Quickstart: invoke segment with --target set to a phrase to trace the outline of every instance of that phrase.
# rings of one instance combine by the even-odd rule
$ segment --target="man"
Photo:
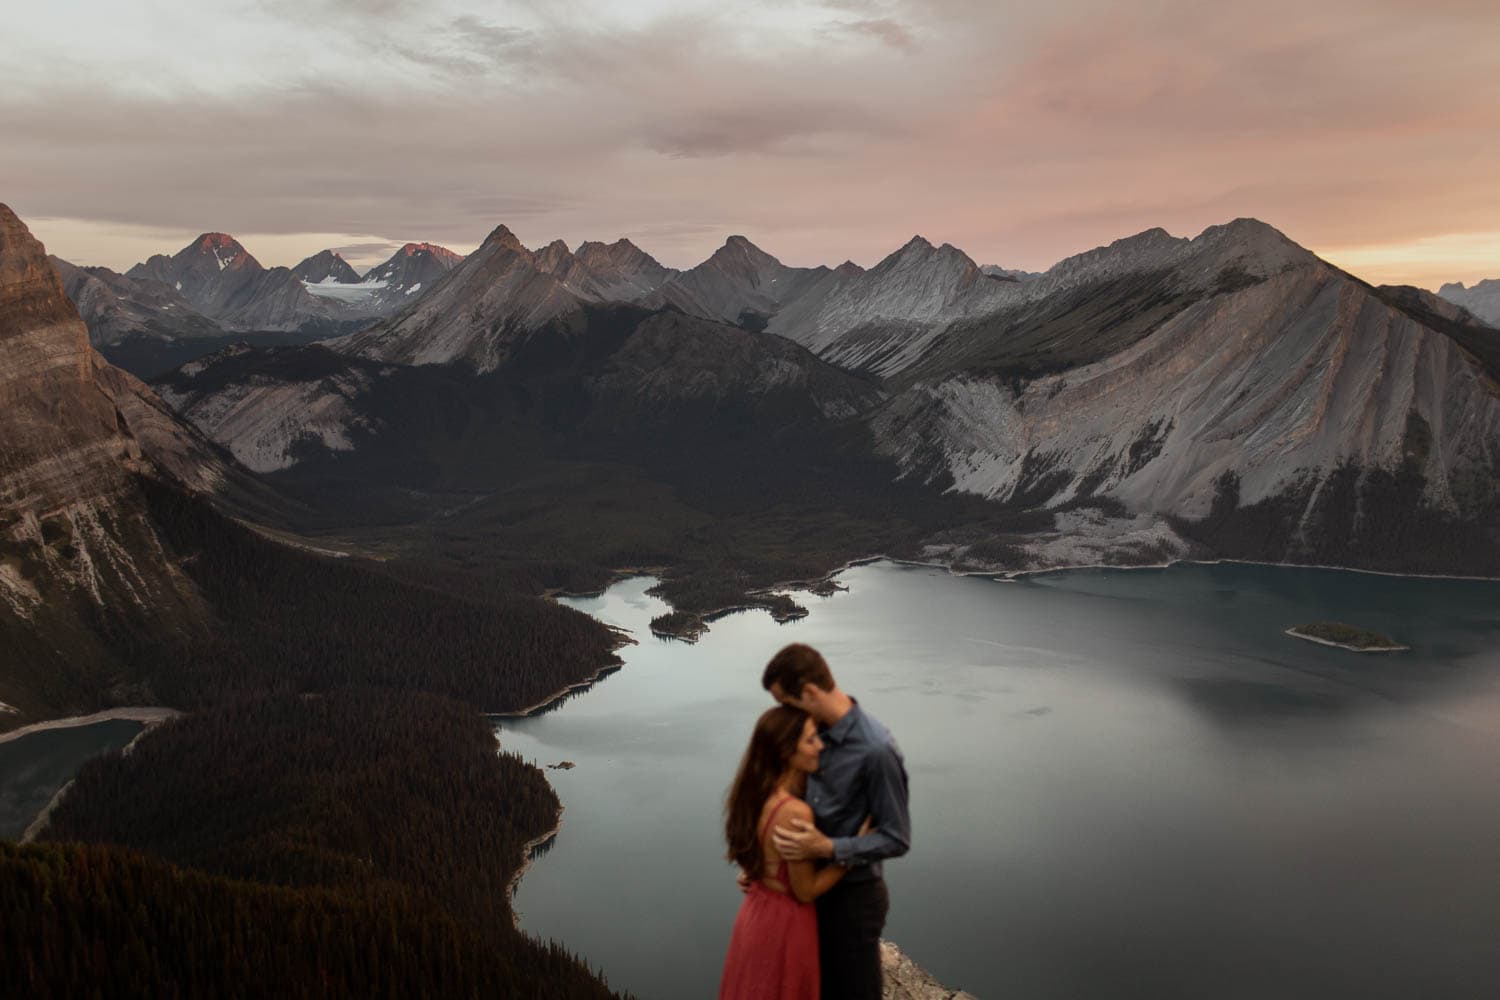
[[[807,795],[817,826],[796,819],[772,833],[779,854],[790,860],[820,859],[849,866],[849,872],[838,885],[817,900],[823,1000],[880,1000],[882,983],[879,944],[889,904],[882,866],[883,859],[903,856],[910,847],[908,781],[903,758],[890,732],[837,686],[824,658],[812,647],[798,643],[782,648],[766,666],[761,683],[777,702],[805,710],[816,722],[824,745],[817,772],[809,777]],[[859,834],[868,817],[868,832]]]

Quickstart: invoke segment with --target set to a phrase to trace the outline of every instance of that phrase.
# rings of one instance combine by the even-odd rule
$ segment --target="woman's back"
[[[778,814],[783,813],[783,807],[794,801],[800,803],[806,809],[805,803],[789,792],[779,791],[771,796],[763,807],[758,827],[762,856],[762,872],[760,880],[767,888],[791,896],[788,862],[781,857],[770,834]]]
[[[770,833],[777,821],[792,812],[810,811],[804,802],[790,793],[778,790],[762,807],[758,830],[762,853],[760,877],[750,884],[735,922],[720,987],[720,1000],[819,1000],[819,969],[816,909],[811,902],[800,902],[791,891],[788,862],[776,852]]]

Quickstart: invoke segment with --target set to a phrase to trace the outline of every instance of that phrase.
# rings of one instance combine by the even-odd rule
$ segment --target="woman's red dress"
[[[819,1000],[820,976],[816,909],[813,903],[801,903],[789,892],[779,892],[756,880],[746,894],[736,919],[721,981],[719,1000]],[[759,832],[762,844],[777,812],[790,796],[772,809]],[[790,890],[787,861],[781,860],[774,878]]]

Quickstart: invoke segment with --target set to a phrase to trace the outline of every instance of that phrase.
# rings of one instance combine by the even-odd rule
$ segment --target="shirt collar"
[[[840,744],[848,737],[857,723],[860,710],[856,699],[851,698],[852,705],[849,711],[835,724],[824,731],[823,735],[833,743]]]

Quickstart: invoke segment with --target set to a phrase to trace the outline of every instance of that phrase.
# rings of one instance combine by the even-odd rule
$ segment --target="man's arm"
[[[904,765],[894,746],[886,745],[870,755],[866,764],[866,784],[870,810],[869,819],[870,831],[856,836],[831,838],[833,860],[840,865],[862,865],[907,854],[910,846],[911,833],[908,803],[908,781]]]
[[[828,838],[809,822],[795,819],[773,830],[773,840],[779,853],[790,860],[809,859],[831,859],[842,865],[859,865],[906,854],[910,844],[910,824],[907,801],[907,775],[898,753],[890,746],[872,752],[865,762],[865,780],[870,812],[860,833],[852,837]]]

